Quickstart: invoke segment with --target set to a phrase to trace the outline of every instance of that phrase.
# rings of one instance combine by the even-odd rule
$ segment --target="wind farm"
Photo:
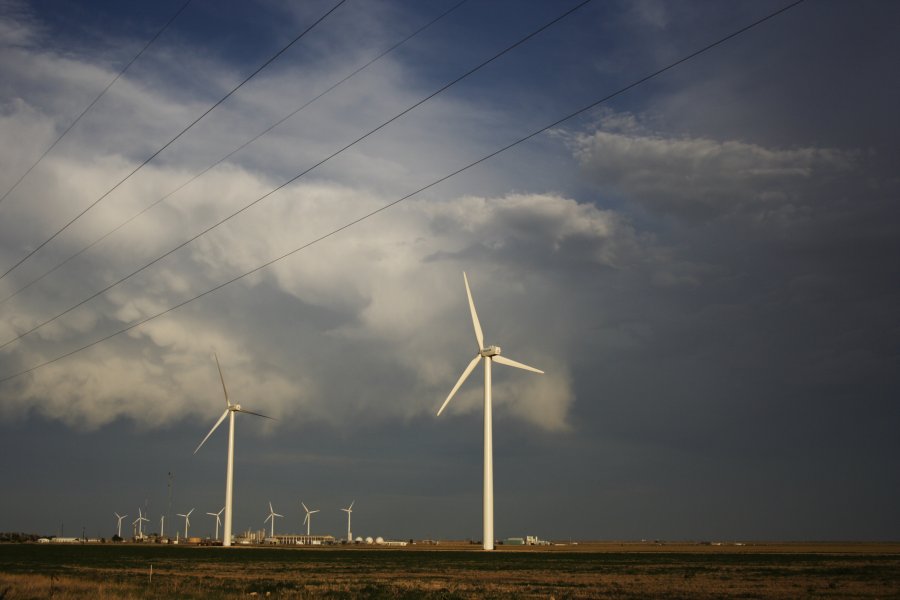
[[[900,202],[897,59],[900,3],[781,0],[599,2],[595,0],[404,1],[126,2],[12,0],[0,3],[0,600],[97,598],[590,599],[900,598],[900,435]]]

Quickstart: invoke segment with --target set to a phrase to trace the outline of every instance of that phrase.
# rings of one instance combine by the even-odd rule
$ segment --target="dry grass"
[[[900,547],[887,545],[843,545],[693,546],[635,547],[604,544],[602,548],[584,545],[538,549],[508,548],[496,553],[466,552],[462,546],[448,552],[412,549],[382,550],[167,548],[114,547],[30,548],[16,556],[0,546],[0,600],[97,598],[102,599],[212,598],[383,599],[555,598],[561,600],[664,598],[676,599],[749,598],[900,598]],[[149,562],[154,565],[152,583],[149,576]]]

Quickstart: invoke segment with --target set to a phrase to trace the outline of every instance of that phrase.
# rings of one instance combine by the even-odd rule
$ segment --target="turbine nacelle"
[[[485,357],[491,357],[496,356],[501,354],[501,346],[489,346],[484,348],[480,352],[480,356]]]

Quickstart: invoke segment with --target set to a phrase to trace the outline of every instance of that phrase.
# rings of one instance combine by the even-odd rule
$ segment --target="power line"
[[[129,279],[184,247],[302,177],[390,124],[429,100],[526,42],[587,4],[593,0],[583,0],[583,1],[530,33],[450,82],[410,106],[381,124],[310,167],[274,188],[260,197],[215,223],[134,271],[79,302],[53,317],[38,324],[0,345],[1,349],[65,315]]]
[[[0,378],[0,384],[34,371],[104,342],[116,336],[134,329],[221,289],[342,232],[392,207],[488,160],[608,101],[744,33],[801,4],[805,0],[797,0],[789,4],[645,76],[571,113],[436,180],[404,196],[382,206],[256,267],[173,306],[71,351],[19,372]]]
[[[124,74],[141,55],[148,49],[188,6],[192,0],[187,0],[181,7],[124,67],[120,71],[59,136],[16,181],[0,198],[1,204],[7,197],[30,173],[81,119],[105,94]]]
[[[207,115],[220,105],[251,79],[275,60],[347,0],[339,0],[336,4],[323,15],[265,62],[240,83],[214,104],[162,147],[145,160],[111,188],[84,209],[51,236],[27,254],[0,276],[0,281],[7,275],[32,256],[95,206],[177,140]]]
[[[195,175],[168,193],[161,197],[115,227],[102,236],[31,281],[11,294],[0,300],[1,305],[29,288],[93,247],[159,204],[177,193],[214,168],[230,158],[298,113],[376,62],[428,28],[467,2],[469,0],[462,0],[410,34],[335,83],[255,136]]]

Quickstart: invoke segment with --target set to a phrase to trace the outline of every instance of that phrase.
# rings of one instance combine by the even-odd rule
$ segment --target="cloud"
[[[736,140],[721,141],[699,137],[676,137],[654,134],[641,128],[631,115],[614,115],[603,123],[613,131],[601,129],[589,134],[577,134],[572,141],[574,152],[587,176],[606,189],[611,189],[653,211],[695,221],[702,221],[733,216],[771,221],[787,225],[804,218],[816,200],[809,189],[825,190],[830,182],[853,169],[857,161],[856,153],[830,148],[804,147],[789,149],[770,148]]]

